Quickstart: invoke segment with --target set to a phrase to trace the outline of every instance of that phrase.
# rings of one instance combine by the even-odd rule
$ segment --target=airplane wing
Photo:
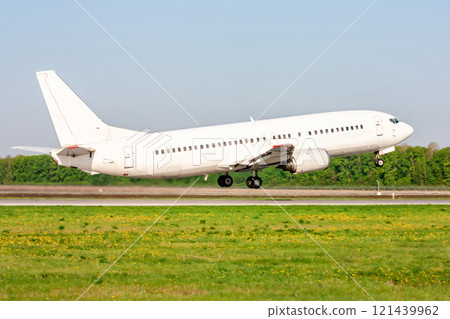
[[[282,144],[280,145],[275,145],[269,150],[262,154],[257,156],[249,161],[249,168],[253,170],[254,169],[259,170],[267,167],[272,165],[276,165],[285,164],[289,158],[291,158],[295,147],[291,144]]]
[[[282,144],[280,145],[276,145],[259,155],[257,155],[252,158],[246,158],[230,164],[224,163],[218,166],[225,171],[231,171],[240,172],[254,170],[260,170],[272,166],[291,172],[293,174],[299,174],[327,168],[330,162],[330,157],[327,151],[324,149],[312,147],[297,148],[291,144]]]
[[[275,145],[270,149],[263,153],[252,158],[247,158],[237,161],[233,163],[222,163],[218,166],[229,171],[234,171],[238,172],[252,170],[259,170],[275,165],[281,165],[285,164],[293,155],[294,147],[292,144],[283,144],[279,145]]]

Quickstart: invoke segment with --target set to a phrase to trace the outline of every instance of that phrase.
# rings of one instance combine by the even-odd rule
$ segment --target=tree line
[[[259,176],[263,179],[264,186],[283,187],[361,187],[376,185],[377,180],[384,186],[404,186],[408,187],[425,186],[439,186],[448,187],[450,183],[450,147],[439,149],[436,143],[430,143],[428,147],[402,145],[397,147],[395,152],[383,155],[385,163],[383,167],[374,167],[374,154],[366,154],[334,158],[332,158],[329,168],[320,171],[297,175],[272,167],[259,172]],[[21,156],[0,158],[0,184],[55,184],[78,185],[172,185],[176,186],[189,185],[198,178],[187,178],[162,180],[115,177],[101,174],[91,175],[76,169],[59,166],[54,163],[49,155],[40,155],[38,156]],[[243,186],[249,173],[232,173],[235,184]],[[202,177],[197,186],[216,185],[217,175],[211,175],[206,182]]]

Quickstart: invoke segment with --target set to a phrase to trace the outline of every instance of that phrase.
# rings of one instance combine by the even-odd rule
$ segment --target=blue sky
[[[373,1],[109,1],[95,1],[79,0],[81,4],[192,114],[202,126],[249,120],[249,116],[257,118]],[[0,79],[0,156],[19,154],[7,147],[14,145],[59,146],[35,76],[35,71],[54,69],[90,107],[108,124],[127,128],[163,130],[192,127],[195,123],[146,76],[120,48],[87,17],[73,1],[50,1],[10,1],[4,4],[0,13],[0,56],[2,75]],[[415,128],[415,134],[407,140],[408,145],[425,145],[434,140],[442,147],[449,146],[450,90],[450,1],[380,0],[264,117],[270,118],[338,110],[369,109],[392,113]]]

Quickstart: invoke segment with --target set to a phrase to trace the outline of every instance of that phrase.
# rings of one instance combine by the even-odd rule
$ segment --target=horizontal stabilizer
[[[22,150],[32,152],[46,154],[50,154],[51,150],[55,149],[54,148],[46,147],[41,147],[23,146],[15,146],[9,148],[17,150]]]
[[[88,154],[92,153],[96,150],[93,149],[76,146],[69,146],[71,147],[67,147],[57,150],[56,149],[55,155],[70,156],[74,156],[72,157]]]

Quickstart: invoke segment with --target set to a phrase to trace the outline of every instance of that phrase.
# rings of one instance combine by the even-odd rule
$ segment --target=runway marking
[[[94,199],[90,198],[86,199],[63,198],[59,199],[49,198],[23,198],[19,199],[0,199],[0,206],[169,206],[173,205],[173,199]],[[325,205],[355,205],[359,206],[372,205],[450,205],[450,199],[402,199],[398,200],[378,199],[356,199],[352,200],[346,199],[288,199],[278,200],[285,206]],[[256,206],[260,205],[265,206],[277,206],[277,204],[271,200],[257,199],[180,199],[173,206]]]

